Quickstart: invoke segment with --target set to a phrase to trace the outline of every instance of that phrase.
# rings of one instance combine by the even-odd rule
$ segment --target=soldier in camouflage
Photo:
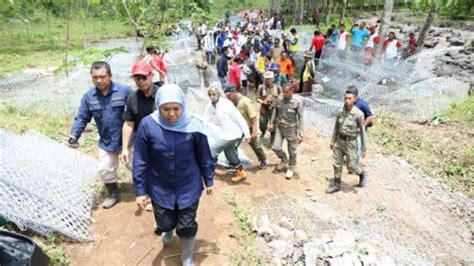
[[[366,137],[364,123],[364,114],[355,105],[356,97],[352,90],[346,90],[344,97],[344,105],[343,110],[339,112],[337,116],[330,146],[333,151],[334,183],[329,186],[325,193],[334,193],[341,190],[341,180],[342,168],[344,164],[344,156],[347,156],[350,170],[358,175],[359,175],[359,186],[364,188],[367,184],[367,176],[361,166],[357,163],[356,146],[356,139],[360,133],[362,149],[361,158],[365,157],[366,149]]]
[[[286,179],[292,179],[296,164],[297,150],[297,146],[303,139],[302,133],[303,127],[303,108],[302,101],[293,96],[293,89],[287,85],[284,85],[282,89],[282,95],[278,96],[275,109],[272,116],[269,126],[269,130],[276,127],[276,136],[272,148],[281,161],[276,168],[277,171],[281,171],[286,168],[289,162],[289,166],[286,173]],[[282,149],[283,140],[286,139],[288,144],[289,160],[286,153]]]

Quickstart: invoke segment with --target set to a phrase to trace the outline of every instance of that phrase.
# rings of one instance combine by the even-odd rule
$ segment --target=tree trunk
[[[392,16],[394,0],[384,0],[384,6],[381,24],[380,25],[378,34],[380,40],[376,48],[376,55],[377,55],[381,54],[383,45],[382,46],[384,39],[385,41],[385,35],[387,31],[388,27],[388,23],[390,22]]]
[[[293,5],[293,24],[297,25],[295,24],[297,24],[298,15],[299,11],[298,13],[299,5],[297,1],[295,5]]]
[[[347,0],[342,0],[341,12],[340,15],[339,24],[344,23],[345,14],[346,12]]]
[[[299,24],[301,25],[305,21],[304,14],[305,7],[304,3],[305,5],[305,0],[299,0]]]
[[[417,42],[417,46],[415,52],[415,53],[421,50],[424,45],[424,41],[428,32],[432,25],[432,24],[437,12],[437,5],[435,1],[433,1],[422,30],[418,38]]]
[[[67,4],[68,4],[67,8],[66,23],[66,41],[65,58],[64,60],[66,77],[70,76],[69,75],[68,64],[68,56],[70,40],[70,14],[71,4],[71,0],[68,0]]]
[[[328,25],[329,26],[331,22],[330,19],[333,6],[333,0],[327,0],[327,4],[326,21],[326,25]]]

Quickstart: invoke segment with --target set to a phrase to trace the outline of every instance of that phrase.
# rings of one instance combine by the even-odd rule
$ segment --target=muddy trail
[[[270,149],[266,147],[272,166],[262,171],[251,165],[247,170],[249,177],[242,183],[232,184],[223,169],[219,169],[216,178],[214,196],[202,196],[198,216],[199,228],[195,250],[195,261],[201,265],[222,265],[239,264],[239,257],[244,259],[248,253],[247,246],[236,237],[242,226],[240,218],[235,211],[235,205],[251,211],[251,218],[268,215],[271,221],[278,221],[283,217],[289,217],[313,239],[340,229],[354,232],[362,240],[369,242],[379,251],[391,256],[397,264],[429,265],[433,264],[474,264],[473,228],[474,206],[472,199],[447,188],[399,158],[383,156],[376,146],[370,146],[363,164],[368,174],[368,188],[357,188],[358,177],[343,172],[343,191],[330,196],[324,192],[332,176],[332,153],[329,148],[329,138],[308,131],[304,133],[305,140],[298,148],[298,164],[294,179],[286,180],[283,174],[275,172],[274,167],[278,160]],[[154,220],[152,212],[139,212],[129,188],[117,206],[110,210],[98,208],[93,212],[92,230],[96,240],[89,243],[66,243],[62,244],[73,265],[180,265],[179,240],[175,237],[173,244],[167,248],[163,248],[160,237],[154,234]],[[188,88],[201,88],[203,81],[202,73],[196,68],[195,38],[191,36],[169,41],[170,52],[167,63],[174,82]],[[89,82],[86,68],[73,73],[83,83],[77,83],[71,78],[59,87],[68,92],[56,91],[51,94],[41,92],[45,99],[57,94],[60,103],[67,96],[74,100],[62,103],[72,112],[77,108],[78,99]],[[119,56],[114,59],[112,66],[116,71],[116,77],[130,83],[127,72],[133,58],[129,54],[126,58]],[[256,240],[251,252],[262,258],[265,264],[272,264],[271,252],[260,237],[252,235]],[[31,112],[43,114],[55,109],[56,105],[44,106],[40,109],[31,110],[30,106],[41,106],[33,102],[23,103],[32,98],[21,94],[14,99],[19,105],[29,107]],[[246,143],[241,146],[253,162],[257,160]],[[139,44],[128,40],[124,45],[131,45],[133,53],[137,54]],[[122,186],[130,187],[130,173],[127,180],[122,180]],[[208,76],[211,80],[215,75],[215,70],[210,70]],[[38,79],[34,76],[35,83],[42,83],[45,78]],[[24,86],[18,82],[10,87]],[[71,83],[80,84],[73,87],[67,85]],[[16,94],[19,90],[7,93]],[[194,107],[198,111],[202,106]],[[332,123],[324,126],[332,127]]]
[[[343,178],[343,191],[334,195],[328,195],[324,192],[332,174],[331,153],[328,139],[308,134],[306,139],[299,148],[299,163],[294,180],[286,180],[283,174],[275,172],[274,165],[264,170],[259,170],[255,167],[249,167],[249,178],[240,184],[232,184],[223,171],[218,171],[214,196],[202,196],[198,217],[199,228],[196,249],[196,261],[202,265],[227,265],[232,263],[232,255],[243,251],[233,233],[239,226],[228,200],[230,192],[238,205],[240,200],[249,199],[260,207],[259,213],[266,213],[273,221],[287,215],[306,224],[307,233],[316,237],[324,232],[339,229],[358,231],[362,238],[370,241],[382,251],[391,255],[400,264],[447,264],[472,263],[474,251],[472,244],[472,201],[457,193],[448,191],[433,180],[399,159],[378,154],[374,148],[370,148],[364,164],[369,176],[369,187],[362,189],[357,187],[358,177],[344,173]],[[179,240],[175,238],[173,246],[163,249],[160,237],[153,233],[154,221],[152,212],[138,212],[133,195],[128,193],[120,204],[110,210],[97,209],[93,214],[94,222],[92,226],[98,240],[88,244],[71,244],[65,246],[73,265],[179,265]],[[248,145],[244,143],[244,150],[255,160]],[[271,163],[277,163],[277,158],[269,151]],[[319,217],[308,217],[312,210]],[[265,254],[265,249],[260,246],[258,253]],[[378,208],[383,205],[385,209],[382,213]],[[298,205],[293,199],[298,199]],[[331,216],[331,220],[324,219]]]

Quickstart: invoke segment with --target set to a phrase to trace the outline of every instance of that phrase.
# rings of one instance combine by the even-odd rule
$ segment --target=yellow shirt
[[[242,95],[238,95],[234,102],[235,105],[246,121],[249,127],[252,127],[251,119],[257,117],[258,113],[256,107],[255,107],[250,99]]]
[[[255,66],[257,71],[261,73],[264,73],[265,71],[265,62],[264,57],[260,56],[258,56]]]

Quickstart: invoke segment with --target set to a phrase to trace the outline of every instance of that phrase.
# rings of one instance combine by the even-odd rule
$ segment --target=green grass
[[[259,252],[257,240],[257,236],[253,231],[251,227],[251,219],[255,213],[253,210],[252,204],[241,197],[238,197],[234,194],[225,194],[224,197],[226,201],[230,206],[237,225],[232,233],[235,237],[242,249],[241,251],[235,251],[231,252],[231,260],[233,265],[265,265],[263,255]]]
[[[36,19],[29,26],[29,35],[27,32],[25,24],[17,20],[12,20],[8,23],[2,22],[0,29],[0,69],[0,75],[24,69],[26,67],[41,67],[56,66],[62,63],[64,58],[66,34],[66,24],[65,20],[51,16],[49,30],[45,14],[39,12],[35,15]],[[70,23],[71,54],[81,51],[84,47],[84,43],[104,39],[130,37],[131,27],[122,22],[108,19],[103,21],[96,19],[88,19],[85,26],[80,18],[73,18]]]
[[[382,148],[383,153],[399,156],[420,169],[427,174],[438,179],[449,186],[463,192],[470,197],[474,197],[474,148],[472,145],[472,136],[474,133],[474,96],[470,95],[466,100],[452,105],[450,109],[442,113],[434,119],[432,125],[422,125],[400,122],[383,115],[376,117],[375,125],[370,131],[370,135]]]
[[[452,104],[450,109],[440,115],[440,118],[448,122],[455,123],[459,124],[469,129],[474,129],[474,94],[471,94],[467,99],[459,103]]]

